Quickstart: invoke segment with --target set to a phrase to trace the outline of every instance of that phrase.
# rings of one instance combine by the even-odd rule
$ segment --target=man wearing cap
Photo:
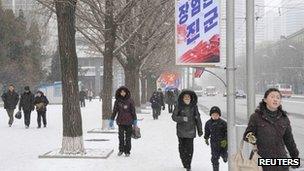
[[[8,91],[1,96],[4,103],[4,110],[5,108],[9,117],[9,121],[8,123],[10,128],[12,126],[14,119],[14,111],[18,103],[19,99],[19,95],[15,92],[15,88],[13,84],[10,84],[8,88]]]
[[[227,162],[228,158],[227,147],[227,122],[220,118],[221,116],[221,111],[219,107],[215,106],[213,106],[210,110],[210,114],[211,118],[206,122],[205,127],[205,136],[204,136],[206,144],[209,145],[209,139],[210,137],[211,149],[211,156],[212,154],[211,160],[213,167],[213,171],[219,171],[219,158],[222,157],[224,162]]]
[[[25,86],[24,88],[24,92],[21,96],[19,106],[19,111],[23,110],[24,116],[24,118],[25,128],[28,129],[30,124],[30,117],[31,113],[34,109],[34,95],[30,90],[29,86]]]

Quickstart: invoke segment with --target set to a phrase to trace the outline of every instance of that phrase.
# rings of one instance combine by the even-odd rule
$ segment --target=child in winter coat
[[[114,105],[113,111],[110,122],[109,127],[113,127],[115,117],[118,115],[116,120],[117,124],[119,127],[119,151],[118,156],[121,156],[124,152],[126,157],[129,157],[131,149],[131,141],[132,129],[132,125],[137,126],[137,117],[136,115],[134,102],[131,98],[130,92],[127,87],[122,86],[118,89],[117,90],[115,96],[116,99]]]
[[[174,109],[173,113],[172,118],[177,124],[176,126],[178,139],[179,143],[179,151],[181,160],[184,167],[187,171],[191,171],[191,164],[193,153],[193,141],[196,136],[196,131],[197,133],[200,138],[203,134],[202,128],[202,124],[199,111],[197,105],[197,96],[194,91],[188,90],[184,90],[179,96],[178,100],[178,104],[176,108]]]
[[[227,162],[228,157],[227,148],[227,122],[220,118],[221,116],[221,111],[219,107],[215,106],[213,106],[210,111],[210,114],[211,118],[206,122],[205,127],[205,136],[204,136],[206,144],[209,145],[209,137],[211,140],[210,139],[211,147],[211,151],[212,157],[211,159],[213,167],[213,171],[219,171],[219,158],[222,157],[224,162]]]

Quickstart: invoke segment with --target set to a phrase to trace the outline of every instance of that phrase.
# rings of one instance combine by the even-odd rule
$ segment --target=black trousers
[[[152,108],[153,115],[153,119],[158,119],[158,115],[159,116],[161,112],[161,108]]]
[[[14,120],[14,109],[6,109],[9,119],[9,120],[8,124],[11,125],[13,124]]]
[[[85,100],[80,100],[80,105],[81,107],[85,107]]]
[[[223,159],[227,159],[228,157],[227,147],[225,148],[220,147],[220,142],[211,142],[211,153],[212,155],[211,160],[212,164],[216,166],[217,165],[219,165],[219,158],[222,157]]]
[[[46,111],[37,111],[37,119],[38,127],[41,127],[41,118],[42,118],[44,126],[48,125],[47,124],[46,117]]]
[[[23,110],[24,116],[24,122],[26,126],[29,126],[30,124],[31,110]]]
[[[173,105],[172,104],[168,104],[168,112],[171,113],[173,112]]]
[[[180,138],[180,137],[178,138],[179,142],[179,151],[181,160],[184,167],[185,168],[191,168],[191,164],[193,155],[193,142],[194,138]]]
[[[119,150],[120,152],[124,152],[126,154],[130,154],[131,148],[131,141],[132,129],[132,125],[119,125]]]

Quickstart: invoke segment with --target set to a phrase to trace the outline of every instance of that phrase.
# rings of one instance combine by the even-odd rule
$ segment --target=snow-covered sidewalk
[[[144,118],[138,124],[141,129],[142,138],[137,140],[132,139],[132,146],[131,155],[129,158],[117,156],[118,141],[117,134],[88,134],[87,131],[101,126],[101,106],[100,101],[96,100],[92,102],[87,102],[87,107],[82,109],[84,140],[95,139],[108,139],[111,141],[85,141],[85,148],[114,148],[114,153],[107,159],[38,159],[38,156],[50,151],[61,147],[62,129],[61,105],[50,105],[47,112],[48,128],[37,129],[36,116],[36,112],[32,113],[30,129],[24,129],[23,118],[15,121],[13,127],[9,128],[7,123],[8,119],[6,112],[2,107],[0,110],[0,171],[57,171],[62,170],[67,171],[71,170],[76,171],[166,171],[183,171],[182,165],[178,153],[178,141],[176,136],[175,123],[171,120],[171,116],[167,111],[163,111],[159,120],[153,120],[151,114],[138,114],[138,118]],[[195,142],[192,166],[192,171],[212,171],[210,147],[205,144],[203,138],[196,137]],[[220,160],[220,171],[227,171],[227,165]],[[202,122],[205,123],[209,116],[201,113]]]

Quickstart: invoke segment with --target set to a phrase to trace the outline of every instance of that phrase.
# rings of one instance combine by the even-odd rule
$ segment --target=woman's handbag
[[[140,128],[137,126],[133,126],[132,129],[132,133],[131,137],[135,139],[137,139],[141,138]]]
[[[249,159],[244,158],[244,156],[242,152],[243,151],[244,141],[242,140],[240,144],[240,146],[236,154],[232,156],[232,160],[231,160],[233,168],[233,171],[262,171],[262,167],[258,166],[258,164],[257,162],[260,157],[257,153],[257,149],[256,144],[254,147],[251,153],[251,155]]]
[[[15,114],[15,118],[20,119],[21,119],[22,116],[21,111],[19,111]]]

